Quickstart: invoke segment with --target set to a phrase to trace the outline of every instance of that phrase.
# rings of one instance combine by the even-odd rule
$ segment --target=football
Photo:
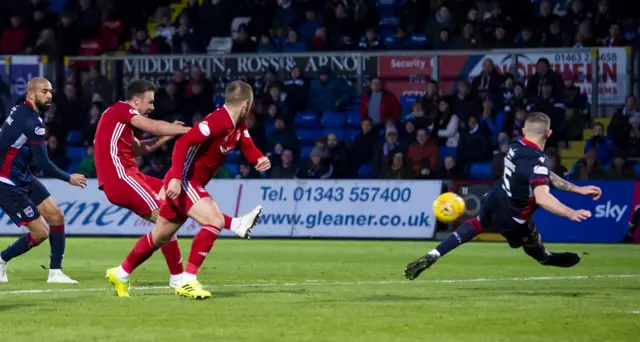
[[[433,203],[433,208],[434,214],[438,221],[446,224],[454,222],[460,218],[463,214],[465,209],[465,203],[463,199],[455,193],[451,192],[441,194]]]

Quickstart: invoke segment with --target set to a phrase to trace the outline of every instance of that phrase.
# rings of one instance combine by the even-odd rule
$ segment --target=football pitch
[[[434,246],[435,242],[294,240],[218,240],[202,269],[199,278],[213,293],[211,300],[195,301],[175,296],[168,288],[168,270],[159,252],[132,276],[131,298],[116,298],[104,276],[106,269],[119,264],[134,243],[133,239],[68,238],[64,264],[66,273],[79,281],[79,286],[45,284],[47,273],[40,265],[48,263],[48,243],[9,263],[9,283],[0,285],[0,340],[6,341],[382,341],[637,341],[640,334],[640,246],[617,245],[547,244],[551,251],[578,251],[584,259],[572,269],[542,267],[519,250],[512,250],[504,243],[470,243],[449,254],[413,282],[405,281],[401,274],[405,265]],[[181,239],[183,258],[187,259],[190,239]],[[14,239],[0,238],[0,248],[8,245]]]

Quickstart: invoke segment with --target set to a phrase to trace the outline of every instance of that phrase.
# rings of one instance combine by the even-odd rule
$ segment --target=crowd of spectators
[[[360,176],[395,179],[470,178],[470,165],[481,163],[491,165],[494,177],[500,177],[506,142],[520,135],[525,116],[532,111],[541,111],[550,115],[554,132],[547,151],[557,172],[576,179],[622,179],[636,176],[628,157],[640,157],[640,113],[633,97],[614,116],[607,132],[596,124],[585,148],[585,156],[570,170],[562,170],[559,150],[562,142],[581,138],[584,127],[590,124],[587,97],[573,84],[581,75],[554,72],[544,57],[537,62],[537,72],[523,83],[511,74],[500,74],[490,58],[483,61],[482,73],[470,81],[459,81],[454,96],[443,95],[436,80],[428,82],[425,95],[409,107],[401,105],[398,98],[384,88],[384,80],[374,79],[361,97],[354,97],[354,87],[325,69],[311,79],[295,66],[284,80],[271,70],[265,74],[247,125],[257,146],[272,158],[273,169],[267,174],[258,174],[240,158],[236,168],[222,169],[215,177],[328,178],[351,178]],[[167,1],[67,0],[59,14],[49,9],[47,0],[0,2],[0,54],[45,54],[58,61],[63,56],[87,52],[83,42],[98,41],[100,53],[128,49],[128,53],[205,53],[213,37],[234,37],[230,53],[400,49],[478,49],[483,48],[640,45],[640,25],[626,14],[638,4],[601,0],[532,0],[495,1],[441,0],[437,1],[293,0],[190,0],[174,22]],[[61,167],[73,167],[90,176],[94,176],[92,141],[100,115],[112,101],[114,87],[95,64],[81,77],[73,70],[67,74],[54,104],[44,118],[49,130],[48,146],[51,158]],[[187,70],[175,70],[172,79],[157,90],[155,119],[179,120],[192,125],[217,107],[212,83],[196,65]],[[325,113],[359,111],[360,129],[345,136],[344,132],[327,132],[313,143],[301,141],[296,125],[300,113],[311,112],[321,117]],[[138,162],[146,173],[162,176],[170,165],[170,145]],[[81,159],[71,161],[66,151],[70,132],[81,132],[79,142],[85,149]],[[152,37],[147,30],[147,20],[157,23]],[[238,26],[236,18],[247,18]]]

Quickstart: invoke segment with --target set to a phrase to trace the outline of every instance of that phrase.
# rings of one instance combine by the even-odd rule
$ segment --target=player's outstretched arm
[[[179,122],[170,123],[163,121],[150,119],[141,115],[134,115],[130,121],[133,126],[143,131],[147,132],[156,136],[173,136],[185,134],[188,132],[190,128],[184,126]]]
[[[591,213],[586,210],[573,210],[562,203],[550,193],[550,188],[546,185],[540,185],[535,187],[534,192],[536,203],[548,211],[556,215],[564,217],[576,222],[580,222],[590,217]]]
[[[549,178],[550,182],[553,187],[554,188],[561,191],[571,192],[579,194],[586,196],[593,196],[594,200],[599,199],[602,193],[600,188],[595,186],[577,186],[566,180],[554,173],[550,171]]]
[[[169,141],[175,137],[172,136],[166,136],[162,137],[147,139],[141,141],[134,138],[133,146],[134,154],[137,156],[145,156],[151,153],[159,148],[165,144]]]

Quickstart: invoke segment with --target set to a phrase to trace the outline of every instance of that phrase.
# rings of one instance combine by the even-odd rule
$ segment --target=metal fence
[[[481,72],[483,60],[490,58],[502,72],[513,72],[521,82],[536,71],[536,62],[541,58],[548,59],[553,69],[561,73],[568,71],[574,75],[576,85],[589,95],[592,115],[604,115],[609,109],[623,104],[626,96],[632,92],[637,79],[634,75],[640,63],[628,48],[610,48],[584,49],[570,48],[565,49],[476,50],[472,51],[396,51],[390,52],[262,54],[206,55],[140,55],[87,57],[77,56],[64,58],[64,65],[52,63],[43,58],[29,56],[5,57],[0,66],[0,75],[4,79],[11,79],[14,96],[18,96],[25,91],[22,86],[30,77],[41,76],[60,81],[69,68],[85,67],[98,62],[102,72],[112,83],[114,97],[121,97],[124,86],[132,79],[143,78],[159,83],[171,78],[174,70],[187,70],[194,65],[198,65],[213,82],[217,93],[222,92],[226,84],[234,80],[243,80],[259,87],[266,72],[273,71],[283,80],[295,66],[300,67],[307,77],[313,77],[323,68],[328,68],[337,76],[347,79],[358,93],[363,93],[372,77],[381,77],[385,87],[399,96],[422,95],[429,79],[438,80],[442,94],[453,94],[456,82],[463,79],[470,79]]]

